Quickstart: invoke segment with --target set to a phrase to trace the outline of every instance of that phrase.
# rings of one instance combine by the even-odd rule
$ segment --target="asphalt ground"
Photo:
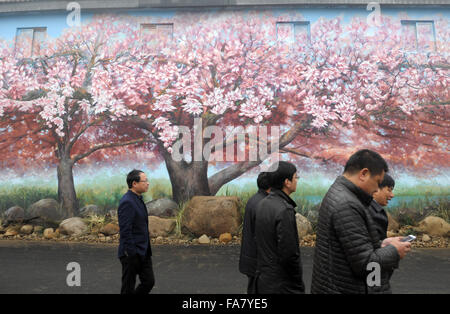
[[[113,294],[120,293],[121,265],[117,257],[117,244],[94,244],[0,240],[0,294]],[[153,266],[156,282],[151,294],[242,294],[246,292],[247,278],[238,271],[240,247],[235,245],[207,246],[196,245],[190,246],[154,245],[152,249],[153,253]],[[436,294],[450,294],[450,249],[414,249],[400,262],[400,266],[391,279],[393,293],[406,294],[413,293]],[[312,271],[313,248],[301,247],[305,285],[309,294]],[[68,287],[67,280],[74,269],[67,269],[67,265],[74,261],[80,265],[81,286]]]

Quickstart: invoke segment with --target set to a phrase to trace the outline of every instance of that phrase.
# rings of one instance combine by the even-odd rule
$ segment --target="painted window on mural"
[[[401,21],[402,25],[402,29],[403,45],[404,49],[408,51],[436,51],[436,40],[433,21]]]
[[[141,24],[140,28],[140,32],[141,40],[146,39],[151,46],[156,48],[159,43],[169,41],[173,39],[173,23],[150,23],[146,24]]]
[[[23,57],[29,58],[30,57],[38,56],[41,54],[41,50],[46,38],[47,30],[45,27],[37,27],[33,28],[17,28],[16,45],[16,53],[21,53]]]
[[[311,40],[310,35],[310,22],[306,21],[299,22],[276,22],[277,39],[279,42],[283,42],[287,44],[300,43],[305,43],[310,44]]]

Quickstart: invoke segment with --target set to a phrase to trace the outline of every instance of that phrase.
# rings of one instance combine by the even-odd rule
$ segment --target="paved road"
[[[14,241],[0,240],[0,294],[11,293],[29,293],[33,294],[54,293],[101,293],[114,294],[120,291],[121,264],[116,257],[117,245],[79,244],[67,243]],[[246,285],[246,278],[238,272],[239,246],[153,246],[153,259],[156,283],[152,293],[165,293],[208,294],[212,293],[225,294],[245,293]],[[401,262],[400,269],[394,273],[391,281],[394,293],[450,293],[450,249],[415,249]],[[66,269],[69,262],[78,262],[81,267],[81,287],[67,287],[66,278],[69,273]],[[304,278],[309,293],[312,269],[313,248],[301,248],[304,270]]]

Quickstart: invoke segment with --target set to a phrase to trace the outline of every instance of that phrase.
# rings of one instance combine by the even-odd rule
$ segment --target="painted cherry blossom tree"
[[[125,31],[113,17],[100,17],[94,21],[82,27],[68,29],[57,40],[49,41],[46,47],[41,47],[41,55],[28,58],[23,55],[21,47],[3,44],[0,60],[0,147],[3,165],[14,165],[25,169],[38,166],[41,162],[51,162],[57,164],[58,195],[63,208],[68,216],[77,215],[78,205],[73,177],[73,165],[91,159],[104,160],[106,157],[123,154],[121,147],[143,143],[149,140],[145,133],[120,122],[118,118],[136,113],[125,106],[122,99],[116,98],[113,91],[114,85],[109,79],[108,68],[115,65],[120,58],[120,51],[124,49],[119,40]]]
[[[283,131],[278,141],[281,153],[323,160],[341,161],[359,146],[377,149],[393,162],[415,160],[416,165],[425,155],[420,151],[426,148],[428,161],[436,157],[444,164],[448,135],[448,53],[439,49],[430,53],[408,54],[404,49],[399,19],[385,19],[383,26],[370,32],[365,21],[355,18],[349,25],[342,25],[340,19],[321,19],[312,26],[311,39],[297,36],[292,28],[279,28],[281,22],[302,19],[297,16],[277,17],[259,14],[230,14],[209,16],[185,15],[175,20],[174,40],[170,41],[159,40],[158,47],[141,45],[134,56],[130,55],[125,76],[135,78],[121,89],[125,103],[140,114],[133,122],[153,134],[158,143],[158,151],[163,156],[171,179],[174,199],[180,203],[195,195],[214,195],[221,187],[259,164],[263,160],[234,162],[208,177],[208,160],[174,161],[171,154],[172,145],[180,138],[178,126],[194,127],[194,117],[202,120],[202,129],[215,124],[223,128],[230,125],[279,125]],[[405,139],[402,134],[413,129],[422,136]],[[212,141],[198,138],[203,149]],[[424,124],[437,128],[431,133]],[[441,33],[445,40],[449,33]],[[118,77],[125,74],[115,73]]]
[[[10,155],[32,157],[38,144],[40,157],[52,159],[58,163],[58,172],[70,179],[73,164],[91,156],[100,159],[125,153],[120,147],[147,141],[147,148],[164,159],[171,181],[174,200],[180,203],[195,195],[215,195],[222,186],[262,163],[264,158],[241,161],[237,158],[239,149],[249,155],[250,137],[247,133],[245,147],[238,147],[236,137],[207,133],[208,127],[216,126],[223,130],[230,126],[280,126],[280,136],[253,133],[270,154],[273,142],[279,142],[280,151],[295,161],[300,157],[339,162],[347,158],[356,148],[367,147],[377,150],[392,162],[414,163],[420,167],[430,160],[448,166],[445,158],[448,145],[448,48],[444,43],[449,37],[446,20],[436,21],[438,40],[434,50],[414,53],[405,52],[400,21],[393,18],[383,18],[384,26],[369,30],[366,21],[356,18],[344,26],[340,19],[322,19],[312,24],[311,33],[297,32],[291,21],[303,21],[298,15],[273,16],[270,12],[261,11],[254,13],[179,14],[169,19],[121,17],[109,17],[85,26],[82,32],[68,31],[43,57],[20,61],[4,51],[0,63],[0,112],[4,142]],[[154,31],[145,34],[139,24],[143,22],[173,25],[173,37]],[[173,158],[174,149],[183,136],[180,131],[190,130],[191,147],[180,152],[187,157],[179,161]],[[217,148],[235,146],[233,158],[229,159]],[[222,168],[216,173],[208,176],[208,169],[213,164]],[[205,149],[215,155],[213,160],[204,157]],[[199,132],[193,132],[199,120]],[[200,159],[194,158],[200,150]]]

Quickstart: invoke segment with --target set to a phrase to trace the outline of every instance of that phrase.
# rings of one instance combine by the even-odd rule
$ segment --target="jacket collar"
[[[374,200],[371,203],[371,207],[377,212],[379,213],[380,212],[384,211],[384,208]]]
[[[342,184],[350,191],[366,206],[370,205],[373,199],[373,197],[368,194],[342,175],[338,177],[336,181]]]
[[[266,196],[270,193],[268,193],[263,189],[259,189],[258,192],[259,193],[265,196]]]
[[[286,201],[295,208],[297,205],[290,197],[290,196],[285,193],[281,190],[273,188],[272,187],[270,194],[272,194],[276,195],[280,197]]]
[[[136,198],[141,200],[142,201],[143,201],[143,197],[142,195],[138,195],[130,190],[129,189],[127,193],[135,197]]]

